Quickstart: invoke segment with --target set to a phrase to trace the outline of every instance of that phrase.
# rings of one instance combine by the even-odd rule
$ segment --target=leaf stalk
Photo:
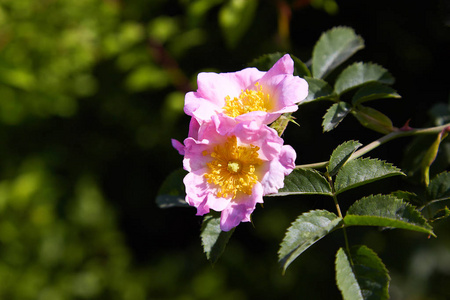
[[[416,135],[431,134],[437,134],[445,130],[450,131],[450,123],[442,125],[433,127],[417,129],[408,129],[406,130],[402,129],[398,129],[392,132],[387,134],[380,138],[370,143],[352,154],[348,161],[358,158],[387,142],[393,140],[397,138]],[[299,165],[295,167],[296,169],[303,168],[312,168],[317,169],[324,168],[328,165],[329,161],[324,161],[322,162]]]

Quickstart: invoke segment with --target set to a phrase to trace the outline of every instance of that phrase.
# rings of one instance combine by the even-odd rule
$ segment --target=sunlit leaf
[[[330,131],[337,127],[340,122],[346,117],[351,110],[352,106],[347,103],[342,101],[337,103],[336,103],[331,106],[323,117],[322,127],[324,132]]]
[[[220,226],[220,213],[212,212],[207,215],[204,218],[201,230],[201,238],[203,247],[207,257],[212,263],[215,263],[223,253],[228,242],[234,231],[234,228],[227,232],[221,231]]]
[[[329,163],[327,167],[327,170],[330,176],[334,176],[339,170],[347,161],[354,152],[355,150],[359,148],[362,144],[356,141],[347,141],[336,148],[331,155]]]
[[[345,217],[344,218],[344,223],[348,226],[356,225],[361,226],[376,226],[397,228],[411,230],[426,233],[434,236],[432,228],[418,210],[411,205],[391,195],[370,195],[372,196],[365,197],[357,201],[349,208]]]
[[[331,187],[326,178],[317,171],[313,169],[306,169],[294,169],[292,173],[285,177],[284,183],[284,187],[280,189],[277,194],[267,195],[270,196],[283,196],[297,194],[309,194],[332,195]]]
[[[362,299],[367,300],[376,300],[389,299],[389,295],[388,291],[390,278],[387,269],[379,257],[370,249],[365,246],[355,246],[350,249],[350,254],[341,248],[338,251],[336,257],[336,279],[338,287],[342,294],[344,300]]]
[[[336,96],[333,92],[333,88],[325,81],[323,80],[310,77],[306,77],[304,78],[308,83],[308,93],[307,97],[299,104],[302,104],[313,101],[320,100],[328,100],[332,99]]]
[[[374,100],[378,99],[391,98],[401,98],[401,96],[392,88],[386,85],[377,82],[373,82],[367,84],[362,87],[356,92],[352,98],[352,104],[355,105],[365,102]]]
[[[359,122],[365,127],[380,133],[384,134],[388,134],[394,130],[393,124],[389,117],[377,110],[370,107],[366,107],[361,105],[359,105],[352,110],[352,113]]]
[[[160,208],[181,207],[185,207],[189,206],[185,200],[185,188],[183,183],[183,179],[187,173],[184,169],[178,169],[170,174],[164,181],[161,186],[158,192],[156,199],[156,203]]]
[[[389,163],[375,159],[366,158],[361,160],[361,158],[349,161],[341,168],[336,177],[335,182],[335,186],[336,194],[374,181],[397,175],[405,175],[401,170]]]
[[[340,226],[342,219],[330,212],[325,210],[313,210],[299,216],[288,229],[279,249],[279,261],[283,268],[284,272],[290,264],[302,253],[312,245],[332,231],[336,229]]]
[[[353,29],[346,27],[336,27],[323,33],[314,47],[312,58],[312,71],[313,77],[319,79],[324,78],[337,67],[356,52],[364,47],[364,41],[360,36],[356,35]]]
[[[341,94],[347,91],[361,86],[365,84],[373,82],[377,82],[386,84],[390,84],[394,83],[394,79],[392,75],[384,68],[376,64],[370,63],[365,63],[360,62],[352,64],[339,74],[335,83],[335,89],[336,93]]]
[[[336,279],[337,285],[342,294],[344,300],[363,300],[362,292],[355,275],[350,261],[344,249],[340,248],[336,255],[335,267],[336,273]]]
[[[292,122],[298,125],[294,120],[293,116],[292,118],[292,113],[284,113],[276,120],[272,123],[271,122],[270,127],[276,130],[279,136],[281,136],[289,123],[290,122]]]

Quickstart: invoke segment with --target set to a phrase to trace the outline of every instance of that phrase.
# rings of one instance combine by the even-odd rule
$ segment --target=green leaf
[[[351,110],[352,106],[345,102],[340,101],[342,102],[335,103],[329,108],[323,118],[322,127],[323,125],[323,131],[326,132],[330,131],[337,127],[340,122],[346,117]]]
[[[436,139],[435,135],[420,135],[415,137],[411,143],[405,147],[405,152],[402,159],[402,169],[404,169],[409,179],[416,178],[416,182],[420,182],[421,172],[421,163],[426,153]]]
[[[364,42],[362,38],[356,34],[352,28],[344,27],[336,27],[323,33],[314,47],[312,57],[312,71],[313,77],[319,79],[324,78],[331,72],[350,57],[356,52],[364,47]]]
[[[329,163],[327,167],[327,170],[330,176],[334,176],[347,161],[354,152],[355,150],[359,148],[362,144],[356,141],[347,141],[336,148],[331,155]]]
[[[240,0],[230,0],[224,5],[222,7],[219,12],[218,21],[223,33],[225,40],[230,48],[235,48],[248,29],[252,22],[255,14],[258,2],[257,0],[248,0],[244,1]]]
[[[355,88],[360,87],[365,84],[373,82],[377,82],[386,84],[390,84],[394,83],[394,79],[392,75],[384,68],[376,64],[370,63],[365,63],[359,62],[351,65],[344,70],[338,76],[335,83],[335,93],[341,94]]]
[[[337,285],[342,295],[344,300],[360,300],[364,299],[362,295],[361,289],[352,268],[352,265],[347,255],[344,250],[340,248],[337,253],[335,262],[336,278]]]
[[[326,195],[332,196],[332,191],[330,185],[325,177],[317,171],[313,169],[301,168],[303,169],[295,169],[289,175],[285,177],[284,184],[283,188],[279,189],[277,194],[266,195],[269,196],[284,196],[288,195],[301,194],[309,195],[313,194]]]
[[[220,4],[225,0],[198,0],[196,1],[191,1],[187,2],[186,19],[188,23],[186,27],[191,28],[197,28],[201,27],[204,23],[206,18],[208,17],[208,13],[213,9],[219,4]]]
[[[389,194],[391,195],[402,200],[412,204],[415,205],[419,205],[423,204],[423,202],[416,194],[411,192],[398,190],[391,193]]]
[[[430,200],[441,199],[450,197],[450,173],[448,172],[444,172],[435,176],[430,182],[427,188],[427,193]]]
[[[365,85],[358,90],[354,95],[352,99],[352,104],[355,106],[362,103],[378,99],[391,98],[402,98],[395,90],[390,87],[380,83],[376,82],[372,82]]]
[[[306,77],[306,76],[310,77],[311,75],[311,73],[305,63],[295,56],[291,54],[290,55],[294,62],[294,74],[295,76]]]
[[[156,203],[160,208],[181,207],[189,207],[188,203],[186,203],[185,198],[185,188],[183,183],[183,179],[187,173],[184,169],[178,169],[170,174],[163,182],[158,192],[156,199]]]
[[[387,269],[378,256],[370,249],[365,246],[355,246],[350,249],[349,256],[341,247],[338,251],[336,257],[336,278],[337,284],[343,296],[344,300],[362,299],[367,300],[378,300],[389,299],[389,295],[388,291],[390,278]]]
[[[433,218],[429,221],[431,222],[434,222],[445,219],[449,217],[450,217],[450,210],[446,205],[443,209],[437,210],[434,214]]]
[[[354,203],[348,210],[344,220],[345,226],[377,226],[397,228],[411,230],[426,233],[435,236],[430,225],[417,209],[402,200],[390,195],[370,195],[372,196],[365,197]]]
[[[352,110],[352,113],[359,122],[365,127],[375,131],[383,134],[387,134],[393,131],[394,127],[390,118],[385,115],[379,111],[369,107],[365,107],[359,104],[357,107]]]
[[[393,176],[405,174],[401,170],[389,163],[375,159],[366,158],[364,159],[359,158],[347,162],[338,173],[335,180],[335,188],[336,194],[342,193],[342,192],[374,181]]]
[[[205,216],[202,224],[201,233],[201,238],[203,247],[207,257],[213,264],[216,262],[223,253],[228,242],[230,238],[234,231],[234,228],[227,232],[221,231],[220,226],[220,213],[215,212],[211,212]]]
[[[266,54],[258,57],[252,61],[247,65],[250,67],[256,67],[258,70],[263,71],[267,71],[285,54],[280,52],[276,52],[274,53]]]
[[[304,77],[304,78],[308,83],[308,96],[301,103],[300,101],[300,105],[308,102],[322,100],[327,100],[334,99],[336,96],[333,91],[333,89],[327,82],[320,79],[318,79],[310,77]]]
[[[283,268],[283,274],[288,266],[302,253],[312,245],[326,235],[336,229],[341,225],[342,219],[330,212],[325,210],[313,210],[299,216],[288,229],[279,249],[279,261]]]
[[[266,54],[261,56],[253,60],[249,65],[258,69],[262,71],[268,71],[279,59],[285,55],[285,53],[275,52],[276,53]],[[307,76],[311,76],[310,72],[306,65],[298,58],[291,54],[289,54],[294,62],[294,75],[302,77]]]
[[[445,129],[439,133],[436,138],[432,145],[428,149],[422,159],[421,164],[421,170],[423,182],[424,182],[427,187],[429,184],[429,170],[431,165],[435,160],[437,156],[441,142],[447,135],[448,137],[448,133],[446,129]]]
[[[294,117],[292,117],[292,113],[284,113],[270,125],[270,127],[276,130],[279,136],[282,136],[283,133],[289,123],[289,122],[293,122],[294,124],[299,125],[294,121]]]
[[[429,109],[428,114],[429,114],[431,123],[432,123],[437,126],[446,124],[450,122],[450,103],[447,103],[440,102],[435,104]],[[449,101],[450,102],[450,98]]]

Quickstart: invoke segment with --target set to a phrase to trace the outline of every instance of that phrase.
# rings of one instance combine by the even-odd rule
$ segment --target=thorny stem
[[[450,130],[450,123],[439,126],[420,129],[409,129],[405,130],[399,129],[388,134],[374,141],[355,152],[351,156],[348,161],[355,159],[371,151],[381,145],[387,142],[400,137],[411,136],[415,135],[428,134],[436,134],[444,130]],[[317,169],[326,167],[328,164],[328,160],[323,162],[314,163],[310,164],[298,165],[294,168],[312,168]]]

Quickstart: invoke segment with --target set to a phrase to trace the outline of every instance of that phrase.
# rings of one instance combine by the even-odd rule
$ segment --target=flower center
[[[262,90],[262,86],[257,82],[255,85],[257,90],[251,90],[247,89],[242,91],[238,98],[234,97],[232,100],[229,95],[225,97],[225,105],[223,108],[225,114],[233,118],[246,113],[254,111],[262,111],[266,112],[271,109],[270,104],[269,94],[265,94]]]
[[[211,156],[214,159],[207,165],[210,171],[204,175],[208,182],[218,186],[217,197],[231,198],[234,199],[239,191],[251,195],[253,186],[257,182],[258,178],[255,173],[256,167],[262,163],[258,156],[257,152],[260,148],[252,145],[248,146],[238,146],[236,137],[232,136],[223,144],[215,146]]]
[[[238,161],[229,161],[228,164],[227,168],[229,172],[234,173],[238,173],[242,167],[242,164]]]

